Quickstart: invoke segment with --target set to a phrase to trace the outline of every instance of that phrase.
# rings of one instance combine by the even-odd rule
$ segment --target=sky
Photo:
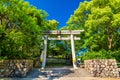
[[[66,23],[70,17],[78,7],[80,2],[85,1],[83,0],[24,0],[30,2],[31,5],[35,6],[39,9],[45,10],[48,14],[48,15],[47,19],[51,20],[54,19],[58,21],[59,23],[58,29],[59,28],[60,28],[66,25]]]

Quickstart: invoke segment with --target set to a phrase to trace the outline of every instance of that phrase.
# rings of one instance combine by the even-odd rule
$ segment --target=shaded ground
[[[61,78],[62,77],[74,77],[72,78],[77,77],[92,77],[88,72],[83,69],[79,69],[75,70],[74,69],[69,67],[70,68],[66,67],[61,67],[63,68],[47,68],[44,70],[38,69],[34,69],[30,72],[26,78],[34,78],[38,79],[36,78],[43,79],[52,80]]]
[[[6,78],[2,79],[4,78],[0,79],[1,80],[120,80],[120,78],[101,78],[91,77],[93,76],[89,74],[85,69],[81,68],[74,70],[73,68],[69,67],[64,67],[60,68],[46,68],[45,70],[37,69],[33,69],[29,72],[27,77],[23,78]]]

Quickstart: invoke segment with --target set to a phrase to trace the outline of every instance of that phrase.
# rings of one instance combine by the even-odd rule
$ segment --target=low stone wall
[[[86,60],[84,61],[85,67],[87,70],[88,71],[95,77],[119,77],[119,74],[116,61],[115,59],[100,59],[98,60]]]
[[[31,60],[1,60],[0,63],[0,77],[25,77],[30,69],[33,68],[33,61]]]

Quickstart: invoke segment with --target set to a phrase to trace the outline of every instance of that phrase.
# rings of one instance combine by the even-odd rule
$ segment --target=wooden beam
[[[43,34],[79,34],[85,30],[45,30],[47,31],[43,31]]]

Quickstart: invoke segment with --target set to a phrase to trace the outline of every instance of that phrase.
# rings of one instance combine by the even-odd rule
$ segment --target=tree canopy
[[[39,52],[40,48],[40,44],[41,40],[40,35],[41,37],[41,31],[51,29],[56,29],[58,25],[58,22],[55,20],[47,20],[46,18],[48,14],[44,11],[43,10],[39,10],[35,7],[30,5],[29,3],[24,1],[25,0],[0,0],[0,55],[3,56],[7,56],[9,58],[15,58],[19,57],[19,58],[23,55],[27,56],[26,55],[26,54],[33,55],[31,54]]]
[[[92,1],[87,1],[81,2],[78,8],[78,9],[75,10],[73,16],[72,14],[67,23],[67,27],[64,28],[72,30],[77,29],[84,29],[85,31],[83,35],[82,33],[82,47],[87,47],[91,50],[97,51],[102,49],[109,50],[116,50],[120,49],[120,18],[120,0],[90,0]]]

